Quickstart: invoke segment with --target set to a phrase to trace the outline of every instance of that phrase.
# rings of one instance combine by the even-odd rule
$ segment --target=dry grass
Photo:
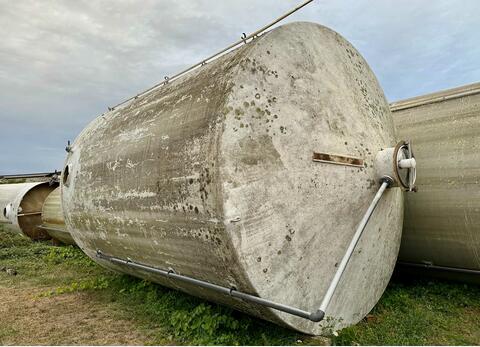
[[[103,303],[93,299],[91,293],[81,292],[69,293],[53,297],[42,297],[38,295],[45,289],[32,288],[18,289],[0,287],[0,334],[0,343],[4,345],[82,345],[86,343],[93,345],[139,345],[148,344],[151,339],[136,325],[135,321],[119,318],[119,314],[115,312],[118,308],[108,303]]]

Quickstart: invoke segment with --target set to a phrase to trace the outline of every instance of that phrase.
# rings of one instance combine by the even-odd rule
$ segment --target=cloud
[[[0,147],[9,149],[0,155],[0,173],[53,170],[62,166],[66,141],[73,140],[87,123],[113,105],[147,88],[170,75],[198,61],[238,39],[243,32],[250,33],[296,5],[299,1],[251,0],[214,2],[205,0],[150,0],[56,1],[42,2],[30,0],[12,1],[0,0],[0,20],[3,34],[0,52]],[[317,0],[287,20],[310,20],[326,25],[339,32],[355,45],[366,58],[391,101],[480,80],[480,47],[477,39],[480,8],[480,2],[473,0],[439,0],[432,2],[413,0],[394,1],[352,0],[338,1]]]

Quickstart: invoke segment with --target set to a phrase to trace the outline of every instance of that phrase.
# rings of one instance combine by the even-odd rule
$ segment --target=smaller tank
[[[49,194],[44,203],[41,216],[42,222],[41,228],[47,232],[52,238],[61,242],[65,244],[75,245],[75,242],[68,231],[66,230],[61,202],[61,194],[59,186]]]
[[[59,185],[46,182],[35,182],[29,183],[6,184],[0,185],[0,204],[1,212],[0,223],[12,224],[17,232],[22,233],[34,240],[46,239],[50,239],[49,235],[46,231],[39,227],[42,222],[41,217],[43,205],[47,196]]]

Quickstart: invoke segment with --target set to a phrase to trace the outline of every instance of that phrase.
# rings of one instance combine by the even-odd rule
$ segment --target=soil
[[[148,343],[149,337],[130,321],[125,319],[120,319],[114,314],[115,306],[101,303],[94,299],[92,293],[80,292],[69,293],[51,297],[40,297],[39,294],[46,291],[35,288],[27,288],[17,289],[0,287],[0,344],[7,345],[49,345],[53,344],[68,345],[83,345],[87,340],[90,345],[143,345]]]

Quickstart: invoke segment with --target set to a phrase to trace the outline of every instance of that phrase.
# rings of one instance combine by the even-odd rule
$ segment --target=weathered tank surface
[[[51,238],[45,231],[38,227],[41,223],[41,218],[42,208],[45,200],[50,193],[56,187],[48,182],[34,182],[30,183],[4,184],[0,185],[0,206],[2,213],[0,222],[12,224],[15,230],[35,240]]]
[[[418,190],[417,194],[409,194],[405,202],[405,220],[399,260],[401,264],[430,269],[430,274],[480,281],[480,109],[480,83],[465,86],[392,103],[391,107],[399,136],[411,139],[414,144],[417,164],[422,173],[417,182]]]
[[[390,278],[398,253],[403,219],[403,193],[400,188],[388,189],[374,213],[347,267],[322,323],[317,323],[168,278],[96,257],[97,252],[163,269],[307,310],[317,309],[331,281],[357,226],[379,187],[373,165],[377,151],[397,144],[390,110],[379,84],[365,61],[352,45],[335,32],[314,23],[294,23],[279,27],[204,66],[100,116],[85,128],[72,145],[64,166],[62,188],[62,200],[67,228],[78,245],[91,257],[105,266],[221,303],[306,333],[320,334],[325,326],[339,328],[359,321],[370,311],[382,294]],[[361,165],[312,161],[313,151],[361,158]]]
[[[61,202],[61,194],[60,187],[58,187],[50,193],[46,199],[43,206],[41,218],[42,222],[41,228],[47,232],[54,239],[66,244],[74,245],[75,242],[68,231],[66,230],[62,207]]]

